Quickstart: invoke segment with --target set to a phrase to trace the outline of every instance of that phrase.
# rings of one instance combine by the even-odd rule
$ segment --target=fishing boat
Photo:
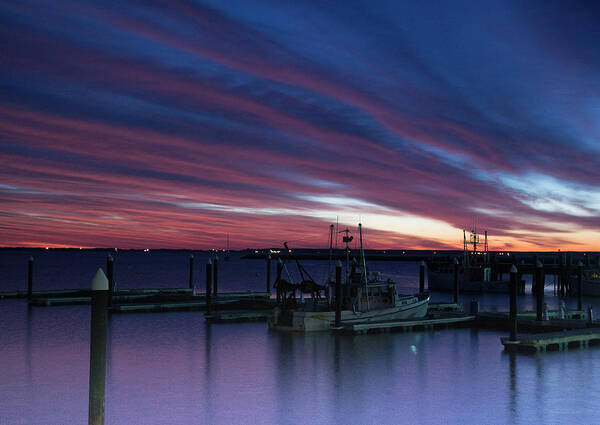
[[[490,258],[488,250],[487,231],[485,233],[484,246],[484,250],[477,250],[481,243],[480,238],[475,229],[470,231],[469,239],[467,239],[465,230],[463,230],[463,257],[462,264],[458,264],[458,284],[460,292],[476,292],[509,293],[509,279],[498,279],[490,263]],[[441,261],[437,259],[429,259],[427,263],[428,289],[431,291],[452,291],[454,287],[454,263],[448,259]]]
[[[342,231],[345,235],[342,240],[346,245],[346,280],[341,286],[341,325],[389,320],[398,320],[424,317],[428,312],[429,294],[403,295],[397,293],[395,284],[391,279],[383,280],[378,273],[371,273],[367,270],[362,241],[362,227],[359,223],[361,249],[360,264],[356,260],[351,263],[349,244],[353,239],[348,229]],[[295,258],[301,278],[300,284],[292,284],[278,272],[275,284],[277,291],[278,304],[269,320],[269,328],[275,330],[308,332],[330,330],[335,322],[335,299],[331,296],[334,284],[330,277],[324,285],[316,284],[305,269],[300,264]],[[310,298],[303,299],[303,294],[311,294]],[[300,291],[300,300],[296,296],[296,291]],[[278,268],[282,271],[286,269],[283,266]],[[286,251],[290,252],[285,242]]]

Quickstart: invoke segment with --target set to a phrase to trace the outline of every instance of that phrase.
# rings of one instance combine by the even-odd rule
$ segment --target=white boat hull
[[[398,320],[424,317],[427,313],[429,298],[427,298],[410,304],[400,305],[393,307],[362,312],[355,312],[351,310],[342,310],[341,315],[342,325],[354,323],[364,323],[388,320]],[[269,321],[269,328],[273,330],[309,332],[330,330],[335,321],[335,311],[324,311],[320,312],[304,311],[293,311],[291,324],[281,324],[277,309]]]

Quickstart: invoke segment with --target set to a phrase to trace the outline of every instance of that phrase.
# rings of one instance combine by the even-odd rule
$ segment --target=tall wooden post
[[[538,261],[539,261],[538,256],[536,253],[533,258],[532,267],[532,295],[536,294],[537,288],[537,273],[536,269]]]
[[[453,285],[454,303],[458,305],[459,291],[458,278],[458,274],[459,266],[458,261],[455,257],[453,261],[454,265],[454,287]]]
[[[540,322],[543,318],[542,314],[543,312],[544,288],[545,284],[545,280],[542,262],[538,260],[536,263],[535,275],[536,285],[536,319]]]
[[[342,290],[341,286],[342,274],[342,265],[339,259],[336,265],[335,278],[335,301],[336,305],[335,320],[335,326],[337,327],[341,326],[341,319],[342,297]]]
[[[28,300],[32,300],[33,290],[33,264],[34,260],[32,256],[31,255],[28,261],[28,287],[27,292]]]
[[[517,267],[513,264],[510,270],[510,312],[509,316],[510,324],[510,340],[515,341],[517,340],[517,296],[518,276],[518,272]]]
[[[214,281],[213,288],[213,295],[216,301],[216,299],[218,291],[218,275],[219,257],[215,256],[213,264],[213,283]]]
[[[583,264],[580,260],[577,265],[577,269],[578,289],[578,310],[581,311],[583,307],[582,308],[583,298],[583,285],[582,281],[583,271]]]
[[[112,306],[112,299],[114,291],[114,262],[113,258],[109,253],[107,256],[107,275],[106,275],[108,282],[108,306]]]
[[[193,290],[194,288],[193,278],[194,260],[194,256],[192,255],[190,255],[189,260],[189,289]]]
[[[566,290],[568,295],[572,295],[573,293],[573,289],[571,283],[571,277],[573,269],[574,262],[573,261],[573,257],[572,253],[568,253],[567,256],[567,280],[566,284],[567,286]]]
[[[109,284],[108,280],[100,268],[92,281],[91,320],[90,365],[89,390],[89,408],[88,423],[91,425],[100,425],[104,424],[105,409],[105,390],[106,368],[106,339],[107,305],[109,293]]]
[[[211,314],[211,296],[212,274],[212,261],[209,259],[206,266],[206,308],[207,314]]]
[[[424,281],[425,265],[424,261],[422,261],[420,262],[419,273],[419,291],[420,293],[424,293]]]
[[[277,265],[277,270],[275,283],[276,285],[277,302],[281,302],[281,293],[279,281],[281,280],[283,269],[283,263],[281,259],[282,258],[278,258]]]
[[[271,255],[269,254],[266,258],[266,292],[270,294],[271,292],[270,283],[271,285]]]

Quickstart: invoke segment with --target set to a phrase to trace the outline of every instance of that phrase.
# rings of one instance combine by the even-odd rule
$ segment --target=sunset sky
[[[462,229],[488,230],[491,249],[600,251],[600,3],[514,1],[319,1],[142,1],[138,2],[34,1],[0,1],[0,245],[144,248],[224,248],[229,233],[231,249],[280,246],[286,240],[293,247],[326,247],[330,223],[353,229],[362,220],[367,248],[461,249]]]

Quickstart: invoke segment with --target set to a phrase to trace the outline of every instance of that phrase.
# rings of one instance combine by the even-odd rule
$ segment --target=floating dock
[[[272,308],[267,310],[231,310],[223,312],[218,312],[204,316],[207,323],[229,323],[252,322],[262,322],[266,321],[272,313]]]
[[[116,291],[111,298],[112,312],[146,311],[151,312],[186,310],[206,310],[206,297],[204,293],[194,294],[191,289],[183,288],[158,288],[156,289],[133,289]],[[43,307],[89,304],[91,300],[90,291],[74,290],[52,291],[34,292],[32,297],[29,301],[30,305]],[[271,294],[267,292],[247,292],[228,292],[220,293],[211,300],[213,304],[230,308],[239,308],[245,305],[248,306],[269,304]],[[236,302],[234,307],[228,306]]]
[[[29,303],[30,305],[39,306],[61,306],[74,305],[91,304],[91,297],[87,297],[45,297],[33,298]]]
[[[566,351],[570,348],[582,349],[594,345],[600,345],[600,327],[593,328],[568,330],[559,332],[554,332],[531,334],[519,334],[516,341],[510,340],[510,338],[501,338],[501,342],[507,352],[535,353],[550,351]]]
[[[461,326],[468,325],[476,319],[476,316],[457,312],[439,312],[441,313],[430,314],[424,318],[414,319],[377,321],[347,324],[332,329],[333,334],[354,335],[372,333],[401,332],[408,332],[441,328],[457,327]]]
[[[518,328],[521,332],[532,333],[538,333],[559,331],[571,329],[580,329],[590,327],[587,320],[587,312],[575,310],[564,311],[564,318],[561,318],[561,313],[557,311],[550,311],[548,320],[537,321],[535,312],[526,311],[517,313],[517,322]],[[477,316],[474,326],[484,329],[504,330],[508,331],[510,327],[509,312],[480,312]]]

